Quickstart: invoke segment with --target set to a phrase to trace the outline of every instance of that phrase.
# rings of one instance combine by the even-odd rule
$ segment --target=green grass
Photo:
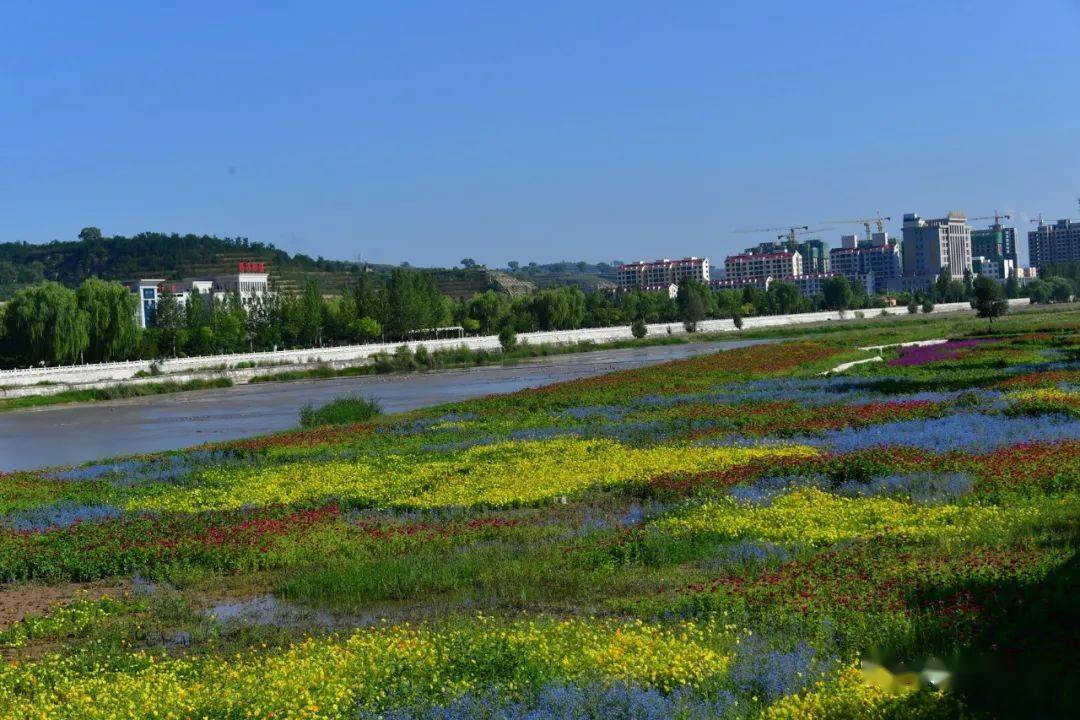
[[[49,406],[61,404],[94,402],[174,393],[188,391],[233,387],[233,381],[228,378],[214,378],[212,379],[197,379],[180,382],[174,381],[140,384],[121,384],[98,388],[78,390],[69,390],[49,395],[35,395],[4,399],[0,399],[0,411]]]
[[[369,421],[382,413],[379,402],[356,396],[338,398],[323,406],[316,408],[311,405],[307,405],[300,410],[300,427],[309,428],[327,425],[335,425],[352,424]]]

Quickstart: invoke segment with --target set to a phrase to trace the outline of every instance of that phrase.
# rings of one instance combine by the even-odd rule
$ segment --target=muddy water
[[[718,351],[738,348],[777,340],[751,340],[607,350],[534,359],[507,366],[493,366],[422,373],[259,384],[94,403],[0,412],[0,470],[28,469],[81,462],[116,455],[176,449],[204,442],[234,439],[296,427],[299,409],[307,404],[319,405],[340,396],[358,394],[378,400],[386,412],[396,412],[585,377]]]

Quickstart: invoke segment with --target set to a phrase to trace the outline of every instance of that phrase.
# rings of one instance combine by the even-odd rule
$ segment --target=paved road
[[[180,448],[204,442],[240,438],[295,427],[299,409],[309,403],[318,405],[343,395],[358,394],[377,399],[386,412],[396,412],[542,385],[711,352],[776,341],[747,341],[700,343],[600,351],[541,358],[509,366],[493,366],[422,373],[248,385],[78,405],[57,406],[0,413],[0,470],[26,469],[78,463],[109,456]]]

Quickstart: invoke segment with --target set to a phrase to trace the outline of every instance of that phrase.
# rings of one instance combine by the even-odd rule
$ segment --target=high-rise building
[[[617,283],[620,290],[642,289],[650,287],[677,285],[689,278],[707,283],[711,277],[708,258],[699,258],[693,256],[677,260],[662,259],[651,262],[640,261],[618,265]]]
[[[896,242],[890,242],[886,236],[882,244],[858,244],[831,249],[830,254],[830,261],[832,272],[844,275],[853,283],[856,279],[865,281],[866,275],[872,275],[877,283],[884,285],[890,279],[900,277],[903,271],[900,248]],[[885,236],[885,232],[879,234]]]
[[[1011,261],[1015,266],[1017,262],[1016,239],[1016,229],[996,224],[986,229],[973,229],[971,233],[972,243],[972,256],[981,256],[995,260],[999,259]]]
[[[1039,268],[1048,263],[1071,262],[1080,262],[1080,222],[1063,219],[1053,224],[1039,222],[1038,229],[1028,232],[1030,263],[1032,267]]]
[[[748,254],[762,254],[784,252],[796,252],[802,256],[804,272],[809,273],[825,273],[829,271],[829,247],[827,242],[819,239],[810,239],[794,242],[782,240],[761,243],[744,251]]]
[[[914,213],[904,214],[902,254],[904,275],[914,277],[929,277],[938,275],[946,265],[955,278],[972,269],[971,230],[963,213],[951,211],[946,217],[938,219],[925,219]]]
[[[732,284],[758,282],[767,278],[780,279],[788,279],[803,274],[803,259],[801,254],[785,250],[780,252],[750,253],[728,256],[725,260],[725,281]]]

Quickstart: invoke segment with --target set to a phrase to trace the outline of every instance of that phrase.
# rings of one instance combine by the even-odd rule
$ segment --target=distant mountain
[[[574,285],[584,290],[605,289],[613,288],[617,275],[617,266],[619,261],[592,263],[583,261],[575,262],[566,261],[542,264],[531,262],[526,265],[513,264],[505,272],[518,279],[528,281],[542,287],[565,285]]]
[[[159,276],[173,281],[191,277],[207,277],[234,271],[240,261],[265,262],[273,284],[281,290],[300,290],[313,279],[325,295],[339,294],[354,283],[360,274],[370,272],[379,277],[387,276],[394,266],[325,259],[289,253],[270,244],[239,237],[147,232],[132,236],[103,236],[95,228],[87,228],[74,241],[54,241],[46,244],[0,243],[0,301],[8,298],[21,287],[51,279],[73,288],[89,277],[117,280]],[[525,294],[539,287],[570,285],[586,290],[611,288],[616,277],[616,263],[561,262],[517,264],[505,269],[489,269],[480,265],[457,269],[415,268],[432,275],[441,292],[454,298],[465,298],[490,290],[515,295]]]
[[[250,241],[246,238],[224,238],[208,235],[152,233],[148,232],[129,237],[120,236],[104,237],[94,233],[85,233],[84,239],[72,241],[55,241],[46,244],[0,243],[0,293],[11,294],[12,288],[44,280],[54,280],[73,287],[92,275],[113,281],[153,275],[173,279],[198,276],[210,276],[235,270],[237,263],[244,261],[265,262],[273,279],[283,286],[302,286],[309,279],[316,280],[325,293],[337,292],[364,269],[356,263],[310,257],[302,254],[292,255],[269,244]]]

